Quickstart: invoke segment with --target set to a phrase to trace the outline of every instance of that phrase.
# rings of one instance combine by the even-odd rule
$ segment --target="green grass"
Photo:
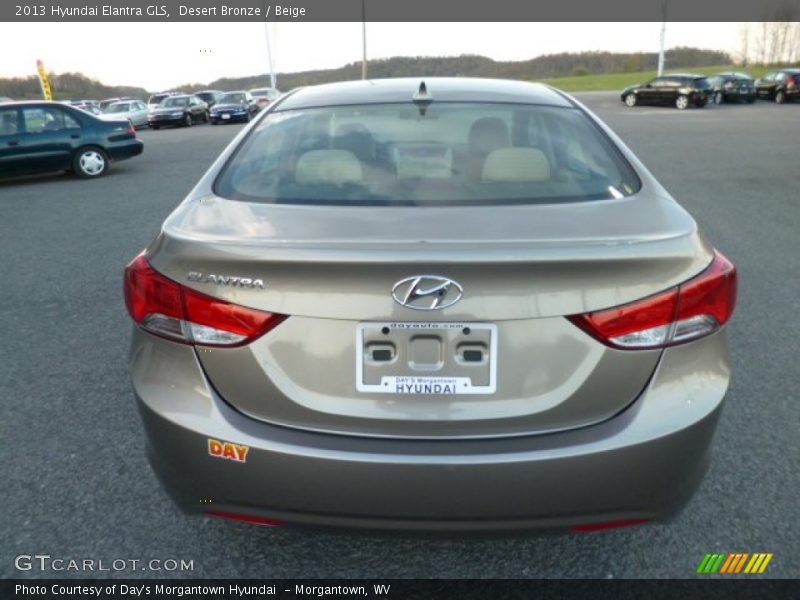
[[[567,92],[590,91],[620,91],[629,86],[646,82],[656,76],[656,71],[644,71],[646,72],[623,73],[562,77],[537,80]],[[743,71],[756,78],[760,77],[774,68],[768,67],[751,67],[745,68],[734,66],[708,66],[669,70],[665,70],[666,75],[672,72],[685,72],[698,73],[710,76],[721,72],[732,71]]]

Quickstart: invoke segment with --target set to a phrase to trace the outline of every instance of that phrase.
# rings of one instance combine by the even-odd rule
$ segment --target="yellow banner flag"
[[[42,91],[44,99],[49,101],[53,100],[52,92],[48,76],[46,70],[42,61],[37,59],[37,68]]]

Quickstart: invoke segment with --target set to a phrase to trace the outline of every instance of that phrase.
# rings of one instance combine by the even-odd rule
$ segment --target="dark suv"
[[[755,82],[748,74],[739,72],[727,72],[718,74],[708,79],[712,90],[712,98],[715,104],[721,104],[725,102],[738,102],[745,101],[752,104],[756,98]]]
[[[793,68],[791,69],[783,69],[771,72],[756,82],[756,90],[759,98],[771,100],[778,104],[782,104],[792,99],[800,98],[800,68]]]
[[[628,87],[621,93],[621,99],[627,106],[632,107],[639,104],[662,105],[670,105],[682,110],[692,105],[703,108],[707,103],[711,92],[711,88],[708,80],[705,76],[697,74],[673,74],[658,77],[645,84]]]

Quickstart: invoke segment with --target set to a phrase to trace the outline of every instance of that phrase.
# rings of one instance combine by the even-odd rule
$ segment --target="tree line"
[[[433,76],[456,76],[512,79],[528,81],[563,76],[645,71],[657,69],[658,53],[634,53],[582,52],[545,55],[523,61],[496,61],[480,55],[464,55],[453,57],[394,57],[369,61],[369,78]],[[361,62],[353,62],[337,69],[316,70],[294,73],[278,73],[279,87],[283,90],[310,85],[356,79],[361,78]],[[732,64],[733,58],[725,52],[687,47],[679,47],[666,51],[665,61],[671,70],[708,66]],[[268,74],[236,78],[221,78],[206,84],[187,84],[179,87],[191,91],[196,91],[203,88],[222,89],[246,89],[267,86],[269,81]]]
[[[109,86],[88,77],[80,73],[48,73],[55,100],[82,99],[99,99],[126,96],[144,98],[149,94],[144,88],[132,86]],[[15,99],[41,99],[42,95],[38,75],[34,74],[24,78],[0,78],[0,96],[5,96]]]
[[[527,81],[564,76],[646,71],[656,69],[658,58],[657,53],[642,53],[581,52],[546,55],[523,61],[496,61],[480,55],[464,55],[453,57],[399,57],[371,60],[369,64],[369,78],[436,76],[461,76],[512,79]],[[56,99],[98,99],[121,96],[148,97],[148,91],[138,86],[109,86],[79,73],[52,73],[51,83]],[[323,83],[359,79],[361,75],[361,62],[354,62],[338,68],[278,74],[279,86],[282,90]],[[678,47],[666,51],[665,62],[669,70],[698,68],[733,64],[733,58],[725,52],[689,47]],[[223,78],[203,83],[187,83],[174,88],[188,92],[209,89],[233,90],[267,86],[269,81],[268,73],[238,78]],[[40,98],[41,94],[37,75],[27,77],[0,79],[0,95],[17,99]],[[790,45],[794,31],[784,34],[788,41],[776,43],[776,49]],[[773,53],[765,51],[764,57],[773,57]],[[771,42],[761,45],[771,49]],[[800,45],[795,43],[794,50]]]

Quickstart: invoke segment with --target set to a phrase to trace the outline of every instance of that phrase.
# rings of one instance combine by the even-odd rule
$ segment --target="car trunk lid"
[[[227,402],[259,420],[316,431],[388,437],[482,437],[551,432],[595,424],[621,411],[641,393],[657,365],[661,350],[625,351],[605,347],[563,317],[628,303],[676,285],[701,271],[711,259],[711,250],[698,235],[693,220],[669,198],[653,196],[564,205],[451,208],[330,208],[251,204],[208,196],[180,205],[148,253],[153,266],[168,277],[203,293],[249,307],[290,315],[279,327],[245,347],[197,352],[212,384]],[[458,283],[464,297],[440,310],[420,311],[403,306],[391,293],[398,282],[414,276],[436,276]]]

